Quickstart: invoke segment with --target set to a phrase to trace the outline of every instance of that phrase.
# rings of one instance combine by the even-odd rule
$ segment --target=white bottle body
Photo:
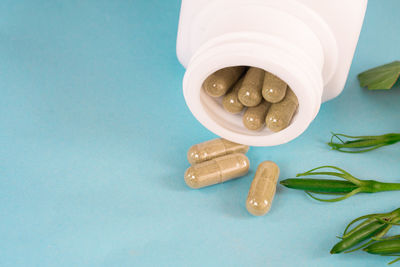
[[[177,54],[180,61],[187,70],[184,79],[183,87],[186,102],[197,119],[211,131],[231,141],[254,146],[268,146],[281,144],[290,141],[303,132],[317,115],[321,102],[334,98],[343,90],[359,36],[368,0],[338,0],[334,1],[324,0],[182,0],[182,3],[177,42]],[[204,94],[201,89],[201,84],[208,75],[221,68],[236,65],[245,65],[259,67],[271,72],[285,80],[299,98],[299,109],[290,126],[281,132],[273,133],[267,130],[252,132],[242,127],[240,118],[224,111],[217,102]]]

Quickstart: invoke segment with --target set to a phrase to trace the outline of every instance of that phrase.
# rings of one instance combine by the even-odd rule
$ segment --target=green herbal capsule
[[[262,94],[265,100],[271,103],[277,103],[281,101],[285,97],[287,88],[287,84],[278,77],[268,72],[265,72],[264,82],[263,83]]]
[[[243,116],[243,123],[246,128],[250,130],[256,131],[261,129],[264,128],[266,115],[271,104],[263,100],[260,104],[254,107],[251,107],[247,109]]]
[[[187,185],[190,187],[195,189],[221,183],[236,178],[246,175],[249,169],[249,161],[247,157],[243,154],[239,153],[234,153],[236,154],[231,154],[220,157],[194,165],[190,167],[186,170],[184,178]]]
[[[222,138],[218,138],[211,140],[198,144],[194,145],[188,150],[187,157],[190,164],[196,164],[213,159],[214,158],[234,153],[246,153],[250,147],[248,146],[232,142]]]
[[[243,80],[243,78],[236,83],[230,92],[229,92],[223,97],[222,104],[225,110],[229,112],[234,114],[239,113],[243,110],[244,106],[239,100],[238,97],[238,92],[242,84]]]
[[[245,70],[245,67],[241,66],[234,67],[229,67],[219,70],[212,74],[204,81],[203,86],[204,89],[207,94],[213,97],[219,97],[225,95],[228,90],[236,83]]]
[[[242,104],[248,107],[253,107],[259,104],[263,98],[261,92],[263,84],[264,74],[265,71],[262,69],[254,67],[251,67],[247,72],[245,76],[241,87],[238,93],[238,98]]]
[[[261,216],[266,214],[270,210],[272,203],[276,190],[276,186],[280,171],[276,163],[269,161],[263,161],[258,167],[254,178],[251,184],[246,203],[246,207],[249,213],[256,216]]]
[[[292,90],[288,87],[285,98],[281,102],[273,104],[271,106],[266,117],[266,124],[269,129],[274,132],[278,132],[286,128],[290,123],[298,107],[298,100],[296,96]]]

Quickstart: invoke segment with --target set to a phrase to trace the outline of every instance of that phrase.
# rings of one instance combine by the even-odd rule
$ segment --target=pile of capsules
[[[195,145],[190,148],[187,155],[189,163],[193,165],[187,169],[184,176],[185,181],[188,186],[196,189],[220,183],[244,176],[248,173],[250,165],[248,159],[245,154],[250,147],[219,138]],[[278,166],[273,161],[264,161],[258,167],[254,178],[251,184],[246,203],[246,207],[249,212],[254,215],[259,216],[266,214],[270,209],[275,193],[280,170]]]
[[[286,128],[290,123],[298,107],[298,100],[296,96],[286,83],[276,76],[262,69],[254,67],[235,66],[221,69],[210,75],[204,82],[202,86],[206,93],[212,97],[223,97],[222,104],[225,110],[233,114],[237,114],[245,110],[243,114],[243,124],[247,129],[255,131],[261,131],[266,125],[272,132],[278,132]]]

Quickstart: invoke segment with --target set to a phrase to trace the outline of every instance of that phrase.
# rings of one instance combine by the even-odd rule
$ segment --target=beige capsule
[[[296,96],[292,90],[288,87],[285,98],[279,103],[272,104],[267,114],[266,119],[266,125],[270,130],[274,132],[278,132],[286,128],[290,123],[298,107],[298,100]]]
[[[282,80],[278,77],[268,72],[265,72],[265,75],[263,85],[262,94],[265,100],[271,103],[277,103],[279,102],[285,97],[287,88],[287,84]]]
[[[266,100],[262,100],[262,102],[258,105],[254,107],[251,107],[247,109],[243,116],[243,123],[244,125],[247,129],[256,131],[261,129],[264,128],[266,115],[271,105],[270,103],[265,101]]]
[[[265,70],[255,67],[251,67],[247,72],[245,76],[241,87],[238,92],[238,98],[242,104],[248,107],[253,107],[259,104],[263,98],[262,95],[262,90],[264,75]]]
[[[228,90],[233,86],[245,71],[246,67],[242,66],[236,66],[234,67],[229,67],[221,69],[212,74],[204,81],[202,86],[207,94],[213,97],[219,97],[225,95]]]
[[[213,159],[214,158],[234,153],[245,153],[249,150],[249,146],[244,145],[232,142],[222,138],[218,138],[216,139],[210,140],[193,146],[188,150],[187,157],[190,164],[196,164]]]
[[[220,157],[194,165],[188,168],[185,173],[184,178],[187,185],[192,188],[200,188],[216,184],[222,183],[229,180],[243,176],[247,174],[249,169],[249,160],[244,154],[240,153],[235,153]]]
[[[248,212],[256,216],[264,215],[270,210],[273,199],[276,191],[276,187],[279,176],[280,171],[278,165],[271,161],[263,161],[258,167],[254,178],[251,184],[246,203],[246,207]]]
[[[230,92],[229,92],[223,97],[222,104],[225,110],[229,112],[234,114],[239,113],[243,110],[244,107],[242,103],[239,101],[238,96],[238,92],[242,84],[243,80],[243,78],[241,78],[234,86]]]

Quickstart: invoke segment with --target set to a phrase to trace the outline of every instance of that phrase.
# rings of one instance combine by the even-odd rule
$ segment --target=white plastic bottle
[[[196,118],[209,130],[222,137],[235,142],[253,146],[269,146],[281,144],[290,141],[305,131],[318,113],[321,103],[337,96],[343,90],[359,36],[368,0],[198,0],[182,0],[177,43],[177,56],[186,70],[183,82],[183,92],[188,106]],[[265,69],[283,79],[291,88],[299,99],[299,108],[290,125],[282,131],[274,133],[266,129],[257,133],[243,128],[241,116],[227,113],[217,101],[205,94],[201,87],[204,80],[212,73],[222,68],[237,65],[253,66]]]

